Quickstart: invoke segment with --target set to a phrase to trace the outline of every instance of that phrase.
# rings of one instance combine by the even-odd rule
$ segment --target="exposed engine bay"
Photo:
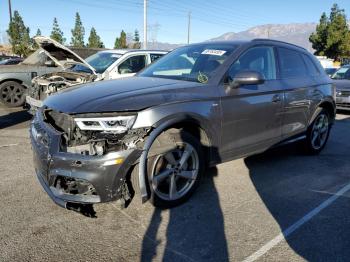
[[[53,128],[62,133],[60,149],[63,152],[94,156],[100,156],[110,152],[139,148],[142,148],[144,140],[150,131],[150,128],[131,129],[124,133],[116,133],[112,131],[81,130],[77,125],[72,116],[49,109],[43,109],[44,121],[52,126]]]
[[[30,97],[35,98],[33,99],[43,100],[47,97],[59,91],[72,86],[86,83],[91,82],[95,80],[97,76],[96,75],[82,72],[62,71],[64,72],[58,72],[47,74],[43,76],[37,77],[32,80],[33,86],[30,90]]]

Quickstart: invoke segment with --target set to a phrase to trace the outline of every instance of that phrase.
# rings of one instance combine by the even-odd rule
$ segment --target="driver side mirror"
[[[240,71],[242,72],[238,72],[232,80],[233,81],[229,81],[229,86],[232,88],[237,88],[242,85],[257,85],[262,84],[265,82],[265,78],[264,77],[260,72],[254,71]]]

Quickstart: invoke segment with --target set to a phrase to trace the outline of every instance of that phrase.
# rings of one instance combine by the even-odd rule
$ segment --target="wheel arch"
[[[311,118],[310,119],[309,124],[310,126],[322,109],[324,109],[328,112],[330,116],[331,124],[333,124],[335,119],[336,113],[336,108],[335,103],[327,100],[323,101],[316,107],[316,109],[313,114]]]
[[[149,198],[149,194],[147,184],[147,157],[152,144],[157,137],[164,132],[171,129],[182,129],[188,132],[192,135],[197,138],[205,150],[206,163],[211,160],[213,156],[212,143],[212,137],[210,131],[208,131],[207,124],[204,122],[199,120],[197,116],[186,114],[180,114],[175,116],[170,116],[165,119],[159,121],[152,126],[154,128],[148,137],[143,147],[143,151],[140,158],[139,165],[139,183],[142,202],[146,202]]]
[[[22,80],[14,78],[6,78],[8,79],[4,79],[0,80],[0,85],[6,82],[12,81],[16,82],[20,84],[26,89],[28,89],[28,88],[24,83]]]

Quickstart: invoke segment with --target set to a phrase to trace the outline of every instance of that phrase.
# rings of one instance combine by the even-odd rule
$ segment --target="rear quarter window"
[[[307,75],[308,73],[306,66],[300,53],[296,51],[290,49],[284,48],[278,48],[278,52],[280,68],[280,73],[282,78],[290,78],[303,77]]]
[[[308,56],[304,54],[301,56],[303,56],[305,63],[307,67],[308,71],[311,76],[316,76],[320,75],[320,73],[318,69],[314,63],[309,56]]]

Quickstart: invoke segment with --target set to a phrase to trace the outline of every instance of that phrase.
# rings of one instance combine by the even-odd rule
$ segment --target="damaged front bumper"
[[[44,122],[41,114],[37,113],[35,118],[31,125],[30,132],[34,163],[36,173],[41,184],[45,190],[55,203],[62,207],[67,207],[68,203],[91,204],[113,201],[123,197],[125,192],[126,182],[126,177],[130,169],[140,157],[142,150],[138,149],[132,149],[115,152],[111,152],[100,156],[84,155],[60,151],[61,133],[48,124]]]

